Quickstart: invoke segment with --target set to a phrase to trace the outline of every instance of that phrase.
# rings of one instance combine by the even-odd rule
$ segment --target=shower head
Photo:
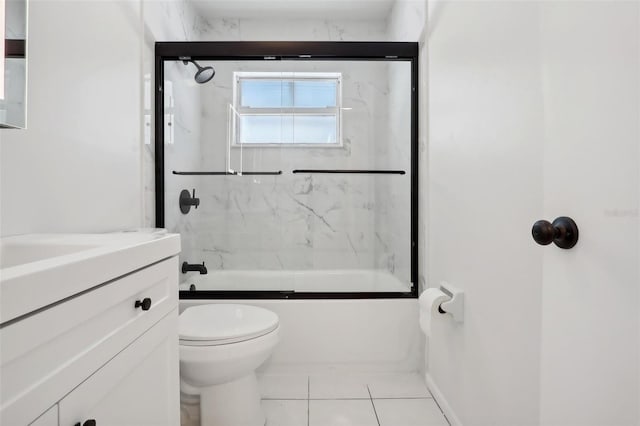
[[[186,66],[190,62],[194,64],[198,69],[194,77],[195,81],[200,84],[203,84],[209,81],[213,78],[215,74],[215,70],[212,66],[208,66],[204,67],[201,66],[193,60],[183,60],[183,62]]]

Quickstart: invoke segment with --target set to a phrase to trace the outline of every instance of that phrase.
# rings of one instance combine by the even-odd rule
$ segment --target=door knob
[[[558,217],[551,223],[545,220],[540,220],[534,223],[531,231],[534,240],[541,245],[547,245],[553,242],[559,247],[565,249],[569,249],[575,246],[578,240],[579,232],[576,224],[570,217]]]
[[[87,420],[83,423],[78,422],[73,426],[96,426],[96,424],[97,424],[95,419],[90,419],[88,420]]]
[[[150,298],[145,298],[141,301],[137,299],[134,306],[136,308],[140,307],[143,311],[147,311],[150,309],[151,305],[152,302]],[[87,425],[90,426],[92,425]]]

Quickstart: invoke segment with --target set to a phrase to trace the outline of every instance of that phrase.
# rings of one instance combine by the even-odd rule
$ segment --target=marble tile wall
[[[427,225],[428,199],[427,185],[428,169],[427,130],[428,124],[426,110],[427,112],[427,40],[428,34],[426,26],[427,16],[427,9],[433,9],[438,1],[416,0],[396,0],[387,19],[387,41],[418,42],[420,50],[419,55],[418,93],[419,93],[418,110],[420,111],[418,123],[419,133],[418,141],[419,145],[418,150],[419,176],[418,188],[424,189],[418,191],[419,214],[418,219],[418,236],[419,292],[425,287],[425,276],[428,266],[427,246],[426,242],[428,229]],[[402,80],[410,78],[410,76],[396,75],[390,79],[392,83],[403,85]],[[394,111],[400,111],[401,108],[390,107],[392,117]]]
[[[379,209],[377,213],[377,228],[382,240],[387,245],[386,251],[390,257],[387,267],[390,271],[399,277],[411,277],[411,259],[410,255],[411,233],[410,225],[411,215],[410,169],[411,147],[411,68],[409,63],[403,62],[387,62],[389,87],[386,99],[388,107],[387,120],[384,129],[386,137],[379,145],[378,152],[376,156],[378,167],[383,169],[386,164],[402,165],[407,174],[403,176],[394,176],[394,179],[383,179],[376,187],[376,199],[385,201],[379,203]]]
[[[166,147],[166,227],[182,234],[183,259],[193,263],[204,261],[210,269],[344,269],[360,268],[389,270],[404,281],[409,281],[410,248],[409,169],[410,140],[406,138],[400,99],[404,80],[392,82],[392,74],[402,74],[387,63],[362,62],[336,63],[314,62],[270,63],[261,62],[215,63],[216,78],[204,86],[195,86],[187,69],[179,62],[168,67],[167,77],[172,81],[175,99],[175,143]],[[299,71],[339,71],[343,73],[343,105],[351,110],[344,111],[343,124],[344,147],[337,148],[243,148],[241,163],[238,149],[231,149],[232,168],[246,170],[283,170],[282,176],[187,177],[171,175],[171,170],[225,170],[227,154],[227,106],[231,99],[233,70],[271,70],[290,71],[293,64]],[[387,38],[385,22],[340,22],[315,20],[288,22],[241,19],[204,20],[185,2],[160,3],[145,7],[145,13],[153,23],[148,26],[155,40],[383,40]],[[293,168],[390,168],[407,170],[405,176],[343,175],[292,175]],[[179,212],[177,198],[180,190],[194,188],[201,201],[201,207],[184,216]],[[153,224],[153,186],[146,177],[147,201],[146,218]],[[153,171],[152,144],[147,146],[146,169]],[[169,28],[158,24],[167,20],[181,22]],[[392,144],[406,144],[406,148],[392,148]],[[405,86],[407,101],[410,88]]]
[[[192,171],[201,169],[201,164],[203,139],[201,133],[201,107],[202,87],[193,80],[196,68],[193,64],[186,65],[181,62],[168,62],[165,66],[165,119],[167,124],[165,128],[165,149],[164,153],[165,165],[165,227],[173,232],[179,232],[182,236],[182,244],[181,261],[188,261],[192,263],[199,248],[195,239],[190,237],[193,231],[191,218],[199,213],[199,209],[192,208],[189,215],[182,214],[179,209],[179,196],[184,189],[193,194],[194,188],[196,197],[202,197],[204,193],[199,176],[174,176],[172,171]],[[167,144],[167,132],[173,132],[172,136]]]
[[[230,148],[231,169],[245,171],[284,171],[282,176],[214,176],[200,177],[197,190],[201,195],[201,207],[185,216],[178,211],[177,203],[168,203],[167,222],[181,232],[185,244],[193,248],[191,262],[205,262],[212,269],[383,269],[395,273],[405,282],[410,278],[406,264],[409,257],[409,176],[292,174],[292,170],[298,168],[363,169],[409,169],[410,140],[398,135],[409,132],[409,128],[389,131],[391,125],[409,125],[401,120],[404,109],[395,114],[400,117],[391,123],[389,107],[401,103],[402,94],[410,93],[408,86],[395,88],[398,93],[391,93],[389,79],[390,64],[381,62],[248,62],[202,62],[216,68],[214,81],[200,87],[202,105],[200,126],[201,148],[200,170],[221,171],[226,169],[227,152]],[[275,71],[342,72],[343,102],[343,146],[312,148],[297,147],[227,148],[228,105],[232,100],[233,71]],[[167,175],[167,187],[176,188],[188,177]],[[392,147],[396,143],[405,143],[407,148]]]
[[[142,0],[142,9],[144,32],[143,57],[143,75],[145,86],[143,107],[145,117],[144,128],[142,168],[144,189],[143,226],[155,227],[155,160],[153,110],[153,92],[152,87],[154,68],[154,46],[156,41],[183,41],[195,39],[194,29],[197,15],[190,2],[186,0],[159,1],[155,0]],[[165,72],[165,82],[169,83],[173,105],[165,107],[165,114],[172,115],[173,143],[165,145],[166,171],[178,168],[194,169],[199,167],[200,155],[200,91],[193,79],[195,68],[192,64],[187,66],[179,62],[166,65]],[[177,200],[181,189],[192,189],[197,187],[198,178],[188,177],[180,181],[175,181],[168,177],[165,181],[165,196],[167,200]],[[189,229],[189,223],[181,216],[167,214],[165,226],[175,232],[181,232],[182,228]],[[181,260],[191,260],[195,242],[191,239],[182,238],[182,247]],[[167,95],[164,105],[171,105]]]
[[[293,20],[263,19],[208,19],[198,16],[194,22],[193,31],[198,40],[205,41],[231,41],[238,40],[253,41],[257,40],[280,41],[387,41],[387,25],[385,20],[374,21],[330,20],[299,19]]]

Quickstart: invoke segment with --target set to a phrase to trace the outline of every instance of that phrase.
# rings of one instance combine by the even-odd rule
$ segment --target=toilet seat
[[[279,324],[278,316],[269,310],[254,306],[235,304],[208,304],[188,308],[179,316],[179,344],[186,346],[212,346],[243,342],[263,336],[277,329]]]

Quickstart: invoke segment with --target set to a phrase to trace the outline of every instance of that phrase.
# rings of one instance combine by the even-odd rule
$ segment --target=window
[[[237,118],[234,145],[254,145],[267,146],[271,145],[334,146],[341,146],[340,124],[341,98],[341,73],[328,73],[236,72],[234,80],[234,106]]]

